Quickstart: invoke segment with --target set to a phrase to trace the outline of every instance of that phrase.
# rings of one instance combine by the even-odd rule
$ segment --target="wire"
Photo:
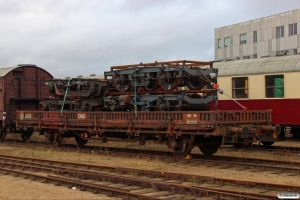
[[[65,93],[63,102],[62,107],[60,113],[61,117],[62,115],[62,113],[64,106],[67,94],[69,87],[69,85],[71,78],[69,78],[66,91]]]
[[[247,110],[247,107],[244,106],[231,97],[227,94],[221,89],[220,90],[219,85],[212,82],[211,83],[212,87],[216,90],[221,94],[224,94],[225,95],[236,103],[245,110]]]
[[[227,94],[220,88],[219,89],[219,85],[215,83],[214,83],[204,74],[202,69],[199,70],[199,71],[203,76],[204,77],[199,77],[204,80],[205,80],[205,81],[210,83],[214,89],[218,91],[219,93],[223,95],[223,94],[225,95],[232,100],[241,107],[245,110],[247,110],[247,107],[244,106],[231,97]]]

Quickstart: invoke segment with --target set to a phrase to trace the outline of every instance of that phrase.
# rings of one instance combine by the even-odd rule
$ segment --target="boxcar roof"
[[[287,56],[269,57],[257,59],[249,59],[233,61],[222,62],[218,62],[214,63],[213,67],[219,69],[218,75],[219,77],[226,76],[235,76],[253,74],[263,74],[278,73],[287,72],[300,71],[300,55],[285,55]]]
[[[17,68],[19,68],[19,66],[16,66],[14,67],[0,68],[0,77],[4,77],[5,76],[11,71]]]
[[[23,64],[21,65],[11,67],[1,68],[0,69],[0,77],[4,77],[5,76],[10,72],[18,68],[27,67],[36,67],[41,69],[48,73],[52,78],[52,75],[47,71],[41,68],[36,66],[36,65],[27,64]]]

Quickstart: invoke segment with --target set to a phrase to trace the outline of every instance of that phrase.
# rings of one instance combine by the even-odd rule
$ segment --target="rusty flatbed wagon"
[[[52,141],[59,143],[63,138],[73,135],[79,145],[85,144],[89,140],[100,140],[105,143],[109,140],[134,142],[139,140],[139,144],[144,145],[147,140],[156,140],[159,142],[166,142],[167,145],[176,156],[187,156],[195,146],[199,147],[203,154],[214,154],[225,141],[231,141],[238,139],[246,142],[258,138],[264,138],[265,141],[272,140],[270,141],[278,140],[280,132],[280,125],[272,126],[271,119],[271,110],[224,111],[216,110],[214,111],[178,111],[164,112],[160,111],[152,112],[83,112],[66,111],[62,112],[56,111],[17,111],[17,115],[16,128],[24,132],[40,131],[40,133],[50,137],[53,135]]]

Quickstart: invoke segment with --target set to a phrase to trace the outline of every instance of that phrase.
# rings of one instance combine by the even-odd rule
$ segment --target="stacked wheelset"
[[[97,77],[82,77],[61,79],[57,79],[47,82],[52,99],[41,101],[42,106],[44,110],[50,110],[54,111],[58,110],[81,111],[177,111],[206,111],[210,109],[210,102],[214,101],[217,102],[217,96],[213,94],[213,90],[204,89],[206,85],[210,85],[212,73],[216,78],[218,70],[212,67],[212,62],[189,61],[183,60],[181,61],[157,62],[152,63],[117,66],[113,66],[110,71],[104,72],[104,79]]]
[[[213,95],[212,90],[205,90],[205,86],[210,85],[212,74],[217,78],[218,69],[213,68],[213,62],[206,62],[181,60],[179,61],[158,62],[150,63],[145,63],[117,66],[112,66],[110,71],[104,73],[105,80],[108,80],[110,87],[110,94],[105,100],[106,107],[111,107],[111,110],[132,110],[132,104],[139,110],[148,111],[174,111],[193,110],[202,111],[209,110],[211,100],[212,101],[217,101],[216,95]]]

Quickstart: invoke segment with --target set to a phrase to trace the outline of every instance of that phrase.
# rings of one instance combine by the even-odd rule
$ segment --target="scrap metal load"
[[[176,89],[179,87],[187,86],[191,90],[201,90],[207,83],[207,77],[210,77],[210,73],[217,73],[218,70],[212,67],[214,62],[208,62],[192,61],[183,60],[179,61],[157,62],[143,64],[143,63],[131,65],[116,66],[112,66],[110,72],[104,72],[105,77],[111,77],[111,81],[112,86],[120,92],[124,92],[132,90],[136,87],[141,87],[147,91],[154,91],[160,88],[163,90],[168,91]]]
[[[49,89],[50,94],[55,98],[64,98],[65,94],[67,97],[71,99],[86,98],[100,98],[104,96],[107,92],[107,87],[108,85],[106,81],[99,79],[88,79],[79,77],[77,78],[67,78],[63,80],[61,79],[55,79],[47,82]]]
[[[50,94],[50,99],[40,100],[40,105],[42,106],[42,110],[47,111],[60,111],[64,110],[69,111],[99,111],[104,108],[103,99],[109,92],[108,82],[102,79],[90,78],[83,78],[80,77],[76,78],[56,79],[45,82],[48,86]]]
[[[192,110],[197,111],[207,111],[210,107],[210,102],[214,101],[217,105],[217,96],[212,94],[213,90],[204,90],[205,85],[211,82],[211,74],[217,76],[218,70],[212,67],[212,62],[186,61],[187,60],[180,61],[158,62],[143,64],[144,63],[137,64],[111,67],[111,71],[104,72],[104,79],[82,78],[58,79],[47,82],[53,100],[48,100],[40,101],[44,110],[63,110],[96,111],[184,111]],[[184,86],[184,90],[177,89]],[[186,91],[185,87],[190,89]]]

